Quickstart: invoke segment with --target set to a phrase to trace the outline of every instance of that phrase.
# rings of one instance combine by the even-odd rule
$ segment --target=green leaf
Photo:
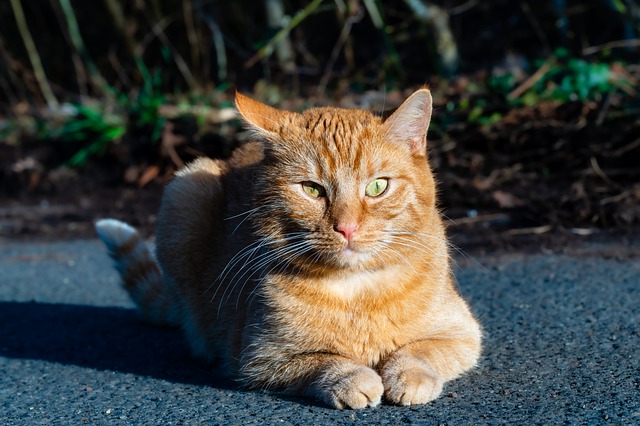
[[[476,122],[482,115],[484,111],[482,107],[481,107],[477,105],[473,107],[469,113],[468,118],[467,118],[469,122]]]

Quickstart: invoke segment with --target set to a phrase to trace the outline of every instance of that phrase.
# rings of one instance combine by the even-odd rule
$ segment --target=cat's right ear
[[[277,133],[281,126],[282,120],[288,112],[279,110],[252,99],[236,91],[235,99],[237,109],[240,114],[246,123],[259,132]]]

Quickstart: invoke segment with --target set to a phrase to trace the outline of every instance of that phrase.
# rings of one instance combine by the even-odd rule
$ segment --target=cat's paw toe
[[[385,389],[385,397],[389,402],[400,405],[405,405],[424,404],[435,399],[441,394],[443,387],[443,381],[430,366],[417,360],[416,362],[402,363],[403,364],[411,364],[401,366],[397,364],[384,370],[382,375]]]
[[[384,389],[381,377],[373,370],[367,367],[362,366],[340,377],[333,383],[324,390],[324,400],[331,405],[339,409],[360,409],[368,407],[374,407],[380,404]]]

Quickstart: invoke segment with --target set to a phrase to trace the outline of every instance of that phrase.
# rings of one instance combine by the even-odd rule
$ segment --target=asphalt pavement
[[[536,254],[514,253],[480,257],[469,262],[461,258],[456,273],[461,293],[470,303],[485,329],[484,353],[477,370],[446,385],[442,398],[428,405],[408,407],[383,406],[359,411],[339,411],[325,407],[311,400],[259,392],[245,392],[217,377],[215,368],[192,358],[179,331],[148,326],[138,319],[101,244],[97,240],[48,243],[25,243],[0,239],[0,425],[134,424],[153,425],[329,425],[360,424],[391,425],[412,424],[431,425],[640,424],[640,241],[624,249],[622,256],[615,246],[584,247],[571,255],[540,251]]]

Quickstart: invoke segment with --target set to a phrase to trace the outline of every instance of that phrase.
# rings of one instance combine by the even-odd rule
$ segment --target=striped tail
[[[123,222],[112,219],[101,219],[94,224],[98,235],[105,244],[123,281],[123,285],[132,299],[137,305],[142,317],[149,322],[160,325],[178,325],[176,300],[172,295],[170,289],[165,285],[161,271],[151,248],[134,228]]]

